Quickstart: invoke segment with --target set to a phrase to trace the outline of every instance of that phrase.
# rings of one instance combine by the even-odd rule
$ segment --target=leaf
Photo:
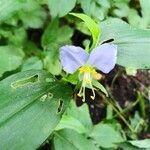
[[[115,148],[117,146],[116,143],[119,143],[124,141],[123,137],[121,135],[120,131],[115,129],[113,126],[114,125],[101,123],[97,125],[93,128],[93,131],[90,136],[92,138],[93,138],[100,147],[109,148]]]
[[[101,32],[101,30],[98,26],[95,21],[88,16],[84,14],[80,13],[69,13],[72,15],[79,18],[84,21],[87,27],[91,33],[93,40],[93,42],[91,48],[92,49],[97,46]]]
[[[130,10],[129,6],[129,2],[125,1],[117,1],[117,3],[116,1],[114,5],[116,5],[114,7],[116,8],[113,10],[113,14],[118,17],[120,18],[127,17]]]
[[[131,143],[131,144],[140,148],[145,148],[150,149],[150,139],[146,139],[142,140],[138,140],[130,141],[128,142]]]
[[[47,52],[46,54],[46,58],[45,56],[43,63],[44,61],[44,68],[48,71],[54,75],[59,75],[61,72],[62,68],[61,64],[59,60],[59,56],[57,50],[56,52],[54,51],[50,51],[52,52]]]
[[[22,63],[22,59],[23,61],[24,54],[22,50],[22,49],[17,48],[13,46],[0,46],[0,55],[1,53],[0,58],[0,77],[7,71],[11,71],[17,69]]]
[[[64,81],[69,82],[72,84],[77,85],[79,81],[79,75],[78,77],[79,73],[78,69],[75,73],[67,75],[66,74],[63,78]]]
[[[43,11],[45,10],[40,7],[38,7],[30,11],[24,10],[23,12],[22,10],[18,12],[18,13],[20,20],[22,20],[23,23],[26,28],[30,27],[31,28],[40,28],[44,23],[44,21],[46,17],[46,13]]]
[[[43,65],[42,62],[38,57],[34,56],[35,57],[31,57],[24,61],[23,65],[22,66],[22,71],[24,71],[33,69],[42,70],[43,69]]]
[[[24,28],[20,27],[21,28],[17,27],[10,28],[10,25],[9,27],[3,26],[1,27],[0,28],[0,37],[2,42],[3,40],[6,41],[6,45],[16,45],[14,46],[22,48],[22,45],[26,42],[27,36],[27,34]]]
[[[149,12],[150,5],[150,1],[143,0],[139,0],[141,8],[142,17],[140,21],[141,27],[143,27],[145,29],[150,27],[150,16],[149,18],[150,14],[150,10]]]
[[[92,127],[93,127],[92,122],[90,118],[89,111],[87,105],[85,104],[80,107],[77,107],[75,104],[75,102],[71,101],[70,104],[65,113],[63,116],[63,117],[58,125],[55,130],[59,130],[67,128],[68,129],[72,129],[79,133],[83,133],[87,134],[91,131]]]
[[[104,86],[99,82],[95,80],[93,80],[92,84],[97,88],[101,90],[106,96],[107,97],[108,97],[108,93]]]
[[[62,67],[61,66],[59,59],[59,48],[65,44],[70,43],[71,43],[70,38],[71,38],[73,34],[73,30],[68,26],[65,26],[59,27],[59,24],[58,19],[55,19],[49,24],[44,33],[42,37],[42,45],[43,49],[47,51],[45,54],[44,63],[44,68],[45,68],[51,73],[55,75],[59,75],[61,72]]]
[[[68,0],[70,1],[66,0],[60,0],[62,1],[58,0],[48,0],[48,6],[50,10],[52,17],[54,18],[58,16],[58,17],[62,17],[66,15],[68,13],[75,7],[76,1],[77,0]]]
[[[127,18],[130,25],[137,28],[143,28],[142,25],[143,27],[142,23],[143,23],[142,19],[139,15],[138,11],[134,9],[130,9],[129,12],[128,17]]]
[[[128,142],[125,142],[117,144],[119,147],[120,148],[122,148],[124,150],[144,150],[146,149],[142,149],[134,146]]]
[[[118,50],[117,61],[118,64],[128,68],[139,69],[146,69],[150,68],[150,32],[149,30],[145,30],[137,29],[131,27],[126,23],[118,19],[109,19],[101,23],[102,31],[102,36],[101,41],[105,41],[110,39],[114,39],[114,43],[118,46]]]
[[[42,36],[42,46],[44,49],[45,50],[50,50],[50,48],[52,49],[57,48],[64,45],[65,44],[69,44],[71,42],[70,38],[71,38],[73,34],[73,30],[68,26],[67,25],[60,27],[59,26],[59,21],[57,17],[56,19],[55,19],[51,22],[50,22],[48,26],[45,30],[43,35]]]
[[[6,0],[0,0],[0,24],[3,21],[8,20],[19,11],[24,11],[24,10],[28,12],[32,10],[34,10],[39,7],[40,7],[38,3],[36,1],[32,0],[10,0],[4,1]]]
[[[4,0],[0,0],[0,15],[1,13],[0,18],[0,22],[4,21],[6,19],[11,17],[15,11],[16,11],[21,8],[20,2],[17,0],[13,1],[15,0],[6,0],[8,1]]]
[[[19,149],[26,150],[32,150],[38,148],[46,139],[52,132],[60,120],[61,116],[65,109],[69,101],[71,92],[66,86],[59,83],[53,79],[52,75],[44,71],[31,70],[29,71],[18,73],[9,77],[5,79],[0,82],[0,124],[0,149],[10,149],[15,150]]]
[[[96,147],[91,139],[88,139],[84,136],[83,135],[76,132],[73,130],[65,129],[58,132],[55,132],[54,137],[54,146],[55,150],[65,150],[63,149],[68,150],[101,150],[97,147]]]
[[[140,0],[140,4],[142,9],[142,17],[146,19],[147,19],[148,23],[150,23],[150,16],[149,18],[150,14],[150,10],[149,12],[150,5],[150,1],[144,0]]]
[[[84,127],[86,129],[86,133],[90,133],[93,127],[93,126],[90,116],[88,106],[85,104],[84,103],[81,107],[77,107],[74,101],[71,101],[69,106],[66,111],[66,115],[70,116],[74,118],[80,122]]]
[[[100,21],[105,19],[106,16],[107,18],[107,14],[110,7],[110,3],[109,5],[110,2],[107,0],[99,0],[95,1],[91,0],[85,0],[87,1],[83,0],[79,0],[80,5],[81,3],[81,8],[82,8],[85,14],[91,17],[93,17]]]
[[[80,121],[71,116],[67,115],[63,115],[63,116],[60,122],[56,128],[55,129],[56,131],[59,130],[67,128],[67,129],[71,129],[75,130],[80,134],[87,132],[86,131],[85,127],[80,123]]]

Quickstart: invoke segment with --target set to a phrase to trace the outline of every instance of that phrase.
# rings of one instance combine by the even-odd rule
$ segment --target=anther
[[[82,97],[80,93],[77,94],[78,97]]]
[[[94,96],[90,96],[93,101],[95,98]]]
[[[94,79],[99,80],[103,77],[102,76],[100,73],[96,73],[95,75],[94,73]]]

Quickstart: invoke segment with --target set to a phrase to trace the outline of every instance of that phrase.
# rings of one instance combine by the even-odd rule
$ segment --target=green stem
[[[111,105],[113,109],[122,120],[130,130],[134,135],[135,133],[135,131],[125,118],[118,110],[114,105],[112,101],[108,101],[108,98],[104,99],[106,103]],[[99,91],[98,94],[100,95]],[[110,98],[109,98],[110,100],[112,99]]]

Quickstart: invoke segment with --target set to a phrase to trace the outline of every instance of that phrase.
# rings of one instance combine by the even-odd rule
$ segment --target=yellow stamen
[[[94,96],[90,96],[93,101],[95,98]]]
[[[97,80],[101,79],[102,75],[98,73],[97,73],[95,69],[89,66],[84,66],[80,68],[79,69],[79,77],[81,77],[80,81],[81,79],[82,81],[82,85],[80,89],[78,94],[76,94],[80,97],[83,96],[83,101],[85,101],[85,89],[87,85],[91,88],[93,95],[90,96],[92,100],[93,99],[94,101],[95,97],[95,93],[94,89],[92,85],[92,79],[96,79]]]
[[[96,73],[93,77],[94,79],[99,80],[103,77],[102,76],[100,73]]]

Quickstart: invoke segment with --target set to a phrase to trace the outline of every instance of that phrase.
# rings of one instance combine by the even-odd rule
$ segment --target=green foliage
[[[87,135],[91,132],[92,127],[92,123],[90,119],[90,117],[88,113],[88,109],[86,105],[82,106],[83,107],[77,108],[74,103],[72,101],[67,109],[65,114],[62,119],[58,125],[55,129],[56,130],[54,134],[54,145],[55,149],[59,149],[61,148],[60,144],[64,146],[61,146],[66,149],[70,149],[70,147],[73,149],[78,149],[85,150],[89,148],[91,149],[98,150],[98,148],[90,138],[89,140]]]
[[[49,8],[51,11],[52,18],[53,16],[54,18],[58,16],[58,17],[62,17],[66,15],[68,13],[75,7],[76,1],[77,0],[68,0],[70,1],[66,0],[60,0],[62,1],[58,0],[48,0],[48,4]]]
[[[27,58],[29,59],[25,60],[22,66],[22,71],[30,70],[34,69],[38,70],[42,70],[43,66],[43,64],[41,60],[37,57],[35,56],[36,57]]]
[[[62,143],[68,147],[68,144],[66,143],[74,143],[72,144],[76,146],[76,145],[80,144],[81,148],[84,141],[87,141],[87,137],[90,137],[89,143],[93,146],[92,142],[98,147],[109,148],[113,148],[117,147],[117,143],[124,142],[125,140],[121,133],[123,132],[120,127],[116,124],[105,123],[101,123],[97,125],[93,125],[90,119],[89,120],[88,109],[86,105],[84,105],[81,107],[77,108],[73,102],[72,101],[66,111],[65,115],[62,116],[64,116],[58,125],[55,129],[55,134],[57,138],[56,139],[60,136],[64,138],[64,140],[63,141],[56,145],[54,137],[54,142],[55,143],[56,147]],[[71,136],[75,136],[74,137],[75,140],[71,139],[74,138]],[[87,147],[83,147],[81,150],[86,148]],[[70,136],[67,135],[71,132]],[[79,133],[81,134],[79,137]],[[66,138],[67,140],[66,142],[65,140]],[[88,143],[87,145],[90,147]],[[77,136],[78,138],[75,137]]]
[[[1,99],[0,100],[0,116],[1,114],[0,122],[0,147],[4,149],[9,149],[10,147],[15,150],[18,149],[35,149],[40,146],[52,132],[59,121],[62,113],[65,109],[70,98],[70,89],[66,90],[66,86],[65,86],[54,80],[52,76],[44,71],[30,70],[32,71],[23,72],[13,75],[1,81],[0,86]],[[60,101],[62,101],[62,105],[60,105]],[[65,90],[65,95],[64,93]]]
[[[73,33],[71,28],[69,26],[65,26],[59,27],[59,24],[58,19],[55,19],[54,21],[49,24],[42,37],[42,45],[44,50],[46,50],[45,55],[46,55],[44,59],[44,68],[45,68],[50,72],[55,75],[59,75],[61,72],[61,65],[59,59],[59,48],[65,44],[72,42],[70,40],[70,39]],[[64,36],[65,34],[65,38]]]
[[[99,124],[94,127],[92,132],[90,136],[95,140],[98,145],[105,148],[109,148],[116,147],[116,144],[122,142],[126,140],[121,136],[121,135],[120,131],[117,129],[115,129],[113,125],[109,124],[99,123],[101,124]]]
[[[22,21],[25,27],[30,27],[37,28],[41,26],[42,25],[45,18],[46,14],[44,11],[44,10],[36,1],[32,0],[18,0],[14,1],[12,0],[4,1],[6,0],[1,0],[0,3],[0,15],[1,13],[0,20],[0,24],[3,21],[9,22],[17,24],[18,23],[14,23],[19,19]],[[14,18],[11,18],[12,17]]]
[[[109,0],[99,0],[95,1],[91,0],[85,0],[87,1],[83,0],[79,0],[79,4],[80,3],[83,10],[85,14],[87,14],[89,16],[93,17],[98,20],[99,20],[99,21],[104,19],[104,17],[105,19],[109,10],[110,6]]]
[[[0,46],[0,77],[7,71],[11,71],[17,69],[22,63],[22,59],[23,61],[24,54],[22,50],[23,49],[16,48],[18,47],[13,46],[9,45],[11,46]]]
[[[137,29],[131,27],[126,23],[118,19],[110,19],[101,23],[102,33],[101,41],[105,41],[109,39],[114,39],[114,43],[117,44],[118,48],[118,52],[117,61],[118,64],[124,66],[128,68],[137,69],[146,69],[150,68],[150,31],[145,30]]]
[[[83,20],[85,24],[91,33],[93,40],[92,45],[90,49],[89,51],[88,49],[89,53],[92,49],[93,48],[97,46],[101,32],[100,27],[97,27],[99,26],[95,23],[97,22],[94,22],[91,18],[86,15],[77,13],[70,13],[70,14],[79,18]]]
[[[138,147],[141,148],[149,149],[150,147],[150,139],[143,139],[145,140],[141,140],[129,141],[129,143],[131,143],[133,145]]]
[[[62,130],[54,134],[54,146],[56,150],[70,150],[71,147],[71,150],[85,150],[90,149],[95,150],[99,150],[99,148],[98,147],[94,145],[93,141],[90,139],[85,138],[84,135],[82,135],[72,130],[67,129],[63,129],[65,130]]]

